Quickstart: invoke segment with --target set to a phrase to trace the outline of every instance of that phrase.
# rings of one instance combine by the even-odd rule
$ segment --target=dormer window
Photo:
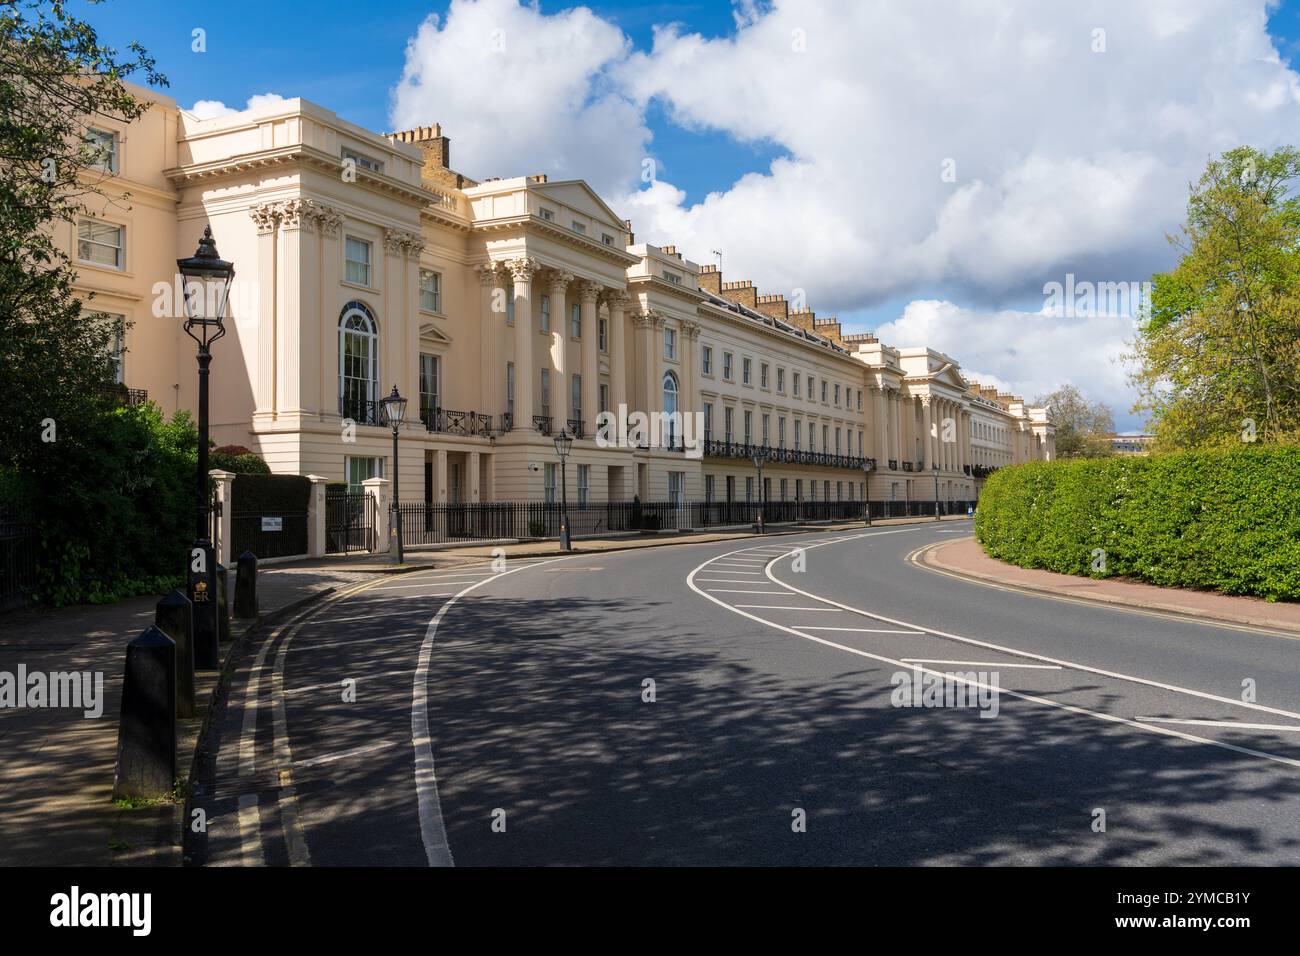
[[[571,224],[572,231],[581,235],[586,235],[586,225],[576,220],[573,220]]]
[[[608,246],[613,246],[615,243],[614,237],[607,233],[602,233],[602,243]]]
[[[539,207],[539,215],[544,221],[553,222],[555,217],[554,211],[545,207]]]
[[[665,270],[663,273],[663,277],[669,282],[674,284],[681,285],[682,283],[682,276],[679,274]]]

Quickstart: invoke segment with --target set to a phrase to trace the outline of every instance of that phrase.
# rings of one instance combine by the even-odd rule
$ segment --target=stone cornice
[[[639,258],[615,246],[609,246],[590,237],[581,235],[535,216],[523,216],[472,223],[472,229],[477,232],[522,231],[525,235],[534,234],[550,238],[616,264],[623,269],[640,262]]]

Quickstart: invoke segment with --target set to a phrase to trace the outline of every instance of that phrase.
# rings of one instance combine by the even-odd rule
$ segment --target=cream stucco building
[[[437,125],[385,136],[367,131],[308,101],[294,99],[202,121],[162,96],[139,90],[154,106],[130,127],[102,126],[109,198],[62,236],[74,253],[80,288],[127,324],[121,379],[170,412],[196,404],[193,344],[181,331],[174,260],[190,254],[209,223],[222,256],[237,265],[224,337],[214,350],[211,422],[214,441],[249,446],[280,472],[319,475],[353,484],[388,473],[391,439],[376,406],[393,385],[411,400],[400,452],[402,498],[435,501],[541,500],[555,494],[557,459],[550,434],[564,427],[579,434],[569,464],[570,500],[758,500],[748,445],[771,449],[763,474],[768,500],[930,500],[936,475],[944,499],[974,499],[982,469],[1053,455],[1053,428],[1045,411],[962,377],[958,359],[918,345],[890,347],[870,335],[842,335],[840,324],[685,257],[674,249],[636,241],[634,229],[584,183],[531,176],[473,181],[451,168],[449,141]],[[681,451],[680,440],[618,447],[597,439],[597,414],[625,406],[628,412],[700,413],[703,455]],[[863,458],[877,462],[864,489]]]

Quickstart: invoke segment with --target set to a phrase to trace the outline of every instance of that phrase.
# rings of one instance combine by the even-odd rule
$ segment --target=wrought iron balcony
[[[711,457],[729,458],[751,460],[756,453],[763,454],[769,462],[861,470],[864,457],[831,453],[772,447],[765,445],[706,440],[704,444],[704,454]]]
[[[466,412],[438,407],[422,409],[420,418],[427,430],[431,432],[470,437],[490,437],[492,432],[492,416],[473,412]]]
[[[552,433],[552,420],[550,415],[532,415],[532,425],[533,429],[543,435],[550,436]]]
[[[569,418],[567,421],[568,432],[576,439],[580,439],[584,438],[584,423],[582,418]]]
[[[501,414],[501,432],[507,432],[512,431],[514,426],[514,414],[511,412],[506,412]]]
[[[341,418],[350,420],[357,424],[368,425],[379,425],[383,424],[381,416],[380,404],[376,401],[341,396],[339,402],[339,414]]]
[[[111,401],[124,406],[135,406],[145,404],[148,400],[147,390],[141,389],[131,389],[122,384],[104,385],[100,390],[100,394]]]
[[[898,461],[893,459],[889,459],[887,464],[889,469],[894,471],[898,470]]]

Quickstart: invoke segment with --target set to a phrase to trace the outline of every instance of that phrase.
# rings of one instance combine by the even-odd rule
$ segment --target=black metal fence
[[[869,506],[872,519],[935,515],[935,502],[827,501],[745,502],[642,502],[570,503],[568,513],[571,536],[634,532],[681,531],[756,524],[761,510],[765,525],[820,521],[862,521]],[[470,539],[482,540],[559,537],[562,511],[559,502],[497,502],[469,504],[412,502],[400,502],[403,546],[438,544]],[[939,502],[939,514],[963,514],[972,501]]]
[[[326,551],[330,553],[347,553],[359,551],[373,551],[375,544],[375,528],[373,498],[365,492],[353,493],[338,491],[328,491],[326,498]]]
[[[33,529],[15,517],[0,515],[0,610],[9,610],[26,604],[36,583],[36,533]]]
[[[247,550],[261,559],[278,558],[304,555],[308,554],[308,512],[284,512],[275,516],[268,516],[259,511],[250,513],[232,512],[231,523],[232,555],[237,556]]]

